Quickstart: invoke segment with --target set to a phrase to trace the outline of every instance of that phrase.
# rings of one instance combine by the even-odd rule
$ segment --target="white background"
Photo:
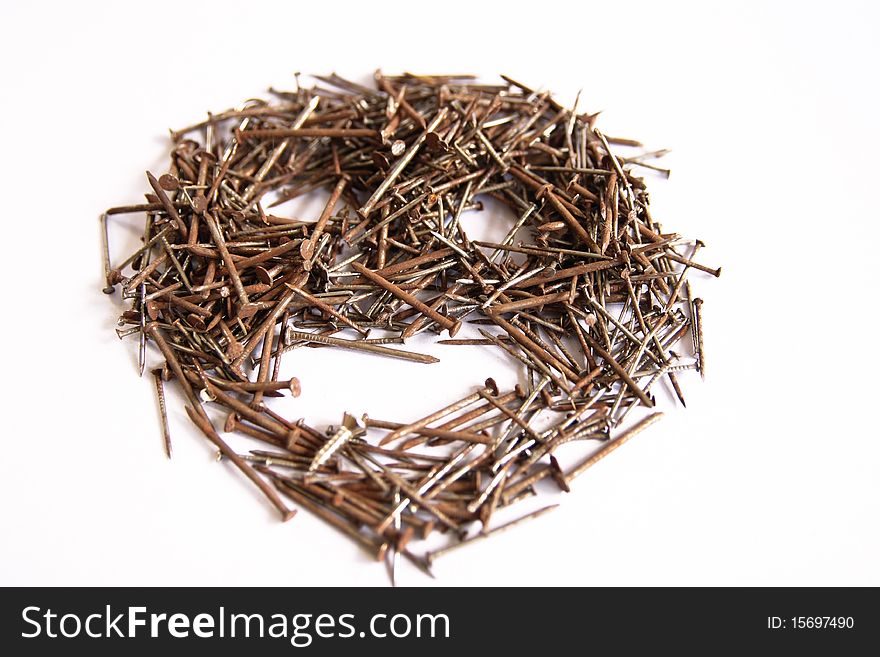
[[[437,560],[435,583],[403,563],[398,580],[405,585],[575,584],[584,585],[880,585],[880,434],[877,429],[877,343],[878,15],[875,3],[496,3],[470,2],[185,3],[152,1],[147,3],[2,3],[0,49],[2,103],[0,260],[2,274],[3,452],[0,461],[0,585],[387,584],[385,570],[305,511],[285,525],[237,472],[213,460],[213,450],[188,424],[176,397],[170,401],[175,459],[162,456],[152,382],[137,377],[135,341],[120,343],[113,331],[121,305],[101,294],[98,213],[107,206],[137,201],[147,189],[144,170],[161,171],[168,149],[167,131],[265,92],[267,86],[293,87],[293,72],[339,73],[363,81],[379,66],[387,72],[509,74],[570,102],[582,87],[582,109],[604,111],[599,124],[609,134],[639,138],[652,148],[671,147],[669,181],[648,175],[656,216],[669,229],[707,242],[701,261],[724,267],[722,278],[694,277],[705,304],[707,378],[681,377],[689,407],[678,411],[666,400],[667,418],[577,480],[571,495],[546,494],[562,507],[534,522]],[[304,395],[281,406],[282,412],[322,427],[347,411],[406,421],[466,393],[489,374],[510,385],[516,376],[505,359],[473,349],[414,343],[444,360],[428,367],[322,350],[298,350],[284,367],[303,381]],[[118,253],[136,239],[121,218],[113,222]],[[468,218],[475,233],[492,219]],[[420,382],[403,388],[398,377]]]

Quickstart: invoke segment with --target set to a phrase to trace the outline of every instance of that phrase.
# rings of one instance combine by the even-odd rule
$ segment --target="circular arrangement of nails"
[[[495,512],[536,494],[545,479],[566,491],[572,479],[661,416],[651,413],[618,434],[633,408],[654,406],[653,386],[666,384],[684,404],[676,374],[704,368],[700,299],[692,299],[686,277],[694,269],[717,276],[721,272],[692,261],[702,243],[662,231],[650,213],[645,183],[635,170],[665,171],[645,161],[662,153],[641,153],[639,142],[608,137],[594,127],[596,116],[576,112],[506,76],[500,84],[480,84],[468,76],[376,75],[375,90],[333,75],[291,92],[271,90],[274,101],[251,101],[172,134],[174,145],[167,174],[147,176],[151,188],[145,203],[109,209],[103,216],[106,294],[118,287],[133,306],[121,315],[119,336],[139,335],[142,373],[148,341],[159,349],[166,365],[154,371],[167,453],[171,450],[162,381],[174,380],[187,399],[186,413],[220,453],[256,484],[286,521],[303,507],[396,567],[398,554],[429,574],[432,560],[440,553],[546,512],[548,506],[503,524],[494,523]],[[299,347],[338,348],[430,364],[438,359],[399,346],[422,331],[448,335],[441,343],[501,350],[524,369],[523,384],[505,392],[489,379],[471,394],[419,419],[394,422],[345,413],[340,426],[321,431],[273,412],[265,398],[300,392],[299,380],[278,380],[281,355]],[[498,242],[470,240],[461,222],[462,213],[480,209],[488,196],[510,209],[510,231]],[[145,214],[143,245],[122,263],[110,263],[107,218],[125,214]],[[271,213],[282,203],[322,188],[331,194],[318,219],[307,221]],[[268,444],[241,455],[227,444],[205,407],[216,404],[229,414],[222,428]],[[564,472],[553,452],[570,441],[584,441],[584,460]],[[415,546],[435,530],[448,536],[447,546],[427,553]],[[479,333],[455,339],[464,321]]]

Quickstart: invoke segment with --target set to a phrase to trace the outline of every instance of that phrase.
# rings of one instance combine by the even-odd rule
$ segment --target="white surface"
[[[167,131],[275,87],[293,86],[292,72],[331,72],[362,79],[373,71],[505,73],[555,91],[566,102],[583,86],[582,108],[605,111],[599,123],[610,134],[640,138],[650,147],[671,147],[669,182],[649,176],[655,215],[669,229],[706,241],[700,260],[725,268],[720,280],[694,277],[705,303],[707,381],[682,376],[688,410],[670,410],[663,421],[578,479],[571,494],[546,497],[563,505],[547,517],[437,561],[437,585],[880,584],[880,441],[876,427],[877,97],[877,9],[874,3],[713,4],[621,3],[356,3],[150,3],[4,5],[0,11],[2,91],[2,334],[6,371],[3,401],[4,451],[0,466],[0,584],[179,584],[387,584],[384,569],[304,511],[286,525],[235,471],[214,461],[208,444],[190,428],[177,402],[169,399],[175,452],[171,463],[162,454],[151,381],[135,375],[136,343],[120,343],[113,331],[118,308],[101,294],[98,213],[107,206],[135,201],[147,190],[144,169],[158,170],[166,161]],[[348,410],[405,421],[454,398],[490,374],[508,384],[514,376],[506,361],[475,349],[430,346],[444,361],[430,367],[314,351],[289,359],[286,370],[301,377],[305,394],[282,409],[322,427]],[[423,586],[432,582],[403,563],[400,583]],[[422,390],[400,389],[396,375],[422,376]]]

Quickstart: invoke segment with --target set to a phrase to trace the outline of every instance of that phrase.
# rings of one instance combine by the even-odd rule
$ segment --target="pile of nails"
[[[145,203],[111,208],[103,214],[105,293],[119,288],[132,307],[120,316],[119,336],[138,335],[140,369],[144,371],[148,342],[160,351],[165,365],[153,370],[167,454],[171,453],[163,383],[173,379],[185,397],[189,418],[225,458],[254,483],[286,521],[301,507],[321,518],[395,570],[400,556],[428,574],[437,555],[547,512],[549,505],[498,524],[502,510],[553,486],[567,491],[571,480],[661,416],[656,411],[630,417],[633,409],[655,406],[654,388],[665,385],[684,404],[678,373],[704,369],[700,299],[692,299],[687,275],[696,271],[716,276],[721,272],[693,261],[702,243],[663,231],[651,217],[644,176],[669,174],[649,161],[664,152],[644,152],[639,142],[606,136],[595,127],[596,115],[580,113],[506,76],[497,84],[481,84],[471,76],[376,75],[373,89],[331,74],[291,91],[270,90],[273,101],[254,100],[173,133],[169,170],[158,178],[149,172]],[[523,370],[523,384],[505,392],[489,379],[474,392],[422,418],[387,421],[346,413],[340,425],[323,431],[274,413],[266,399],[300,391],[298,379],[278,380],[282,354],[303,347],[355,350],[424,364],[438,361],[400,346],[417,333],[440,336],[443,344],[497,349]],[[490,198],[510,210],[507,236],[495,242],[470,240],[460,219]],[[122,262],[111,263],[107,223],[124,217],[145,216],[142,246]],[[316,191],[330,195],[318,218],[289,217],[275,208]],[[564,472],[553,452],[571,441],[585,441],[583,459]],[[240,434],[264,443],[264,448],[238,454],[220,432]],[[436,531],[446,536],[440,549],[418,551],[416,544]],[[227,413],[225,425],[208,418],[212,405]],[[455,339],[464,321],[472,337]]]

